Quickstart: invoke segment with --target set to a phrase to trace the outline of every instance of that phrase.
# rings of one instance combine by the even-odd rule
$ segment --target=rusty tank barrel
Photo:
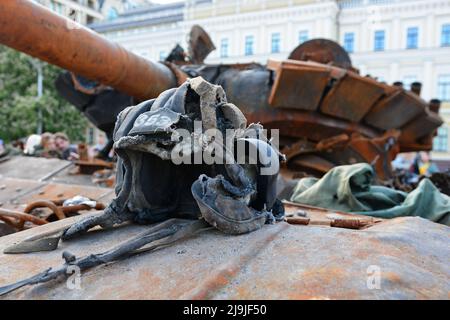
[[[141,100],[157,97],[163,91],[176,85],[176,79],[172,71],[165,65],[161,63],[154,63],[128,51],[121,46],[108,40],[87,28],[73,21],[54,13],[42,6],[27,0],[8,0],[0,2],[0,43],[12,48],[70,71],[87,78],[112,87],[122,92]]]

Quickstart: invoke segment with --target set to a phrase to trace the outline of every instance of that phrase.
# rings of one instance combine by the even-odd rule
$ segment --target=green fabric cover
[[[423,179],[419,184],[416,189],[408,193],[386,187],[372,185],[375,174],[372,167],[365,162],[352,165],[339,166],[332,169],[320,179],[314,178],[304,178],[299,181],[294,190],[291,201],[335,210],[384,218],[391,218],[405,216],[418,216],[450,226],[450,197],[440,192],[429,179]]]

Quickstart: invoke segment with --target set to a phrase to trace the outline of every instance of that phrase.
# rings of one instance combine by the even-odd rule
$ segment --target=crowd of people
[[[26,138],[18,139],[7,144],[0,138],[0,158],[6,156],[22,155],[49,158],[57,158],[72,161],[78,160],[81,158],[97,158],[109,161],[114,155],[113,151],[108,148],[106,152],[102,150],[106,147],[105,137],[100,135],[97,139],[97,144],[92,146],[88,146],[84,144],[80,145],[72,144],[68,136],[62,132],[52,133],[46,132],[42,134],[32,134]],[[107,153],[104,155],[101,153],[103,152]]]
[[[28,137],[23,145],[23,154],[30,156],[33,156],[49,158],[57,158],[67,160],[75,160],[79,159],[79,155],[76,146],[71,144],[70,140],[66,134],[61,132],[53,133],[46,132],[40,135],[33,134]],[[20,145],[18,148],[20,149]]]
[[[404,184],[409,185],[414,185],[420,182],[422,177],[431,177],[433,174],[441,172],[439,168],[433,161],[430,156],[428,152],[419,152],[415,153],[405,153],[399,154],[396,158],[392,163],[392,166],[395,172],[395,174]]]

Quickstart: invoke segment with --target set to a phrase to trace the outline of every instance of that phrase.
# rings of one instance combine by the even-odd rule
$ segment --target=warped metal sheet
[[[97,200],[107,195],[113,191],[113,190],[109,188],[93,187],[81,185],[75,185],[63,184],[49,183],[30,193],[18,198],[16,201],[20,203],[29,203],[40,200],[44,199],[49,200],[58,200],[71,198],[77,195],[81,195],[93,200]]]
[[[443,124],[443,120],[435,113],[425,108],[425,114],[418,117],[414,119],[403,127],[401,134],[399,139],[400,143],[414,143],[419,139],[431,134],[434,133],[437,128]]]
[[[296,61],[284,61],[278,64],[274,61],[270,61],[271,65],[267,66],[276,70],[276,76],[269,99],[269,104],[275,107],[292,108],[306,110],[316,110],[318,106],[326,86],[331,79],[330,73],[331,69],[327,66]]]
[[[9,178],[0,178],[0,200],[1,206],[9,208],[15,204],[16,199],[23,195],[44,185],[44,182],[33,181],[21,179]]]
[[[93,186],[97,186],[92,180],[92,175],[80,174],[74,174],[74,172],[77,169],[75,165],[71,165],[50,177],[47,181],[54,183],[75,184],[80,185]]]
[[[400,128],[413,119],[423,113],[427,105],[426,102],[413,93],[399,89],[398,91],[383,99],[374,106],[364,119],[368,124],[377,128],[385,130]]]
[[[432,299],[447,299],[450,291],[450,279],[449,248],[450,235],[448,227],[419,218],[405,217],[385,221],[365,230],[354,230],[316,226],[290,225],[284,222],[267,226],[250,234],[231,236],[212,230],[166,248],[86,271],[81,274],[80,289],[69,289],[65,279],[31,287],[25,287],[2,298],[5,299]],[[79,257],[92,253],[104,251],[144,230],[146,226],[126,225],[117,229],[94,232],[73,241],[63,242],[57,251],[17,255],[6,255],[0,253],[0,286],[17,281],[52,266],[58,266],[62,263],[61,252],[67,250]],[[0,238],[0,251],[6,247],[29,236],[58,228],[75,220],[70,218],[64,220]],[[379,287],[369,279],[375,270],[379,272]]]
[[[71,162],[54,158],[50,159],[45,158],[21,156],[16,156],[0,165],[0,177],[4,177],[35,180],[40,181],[47,179],[67,167],[71,166]]]
[[[326,96],[323,101],[320,108],[323,113],[339,118],[345,119],[354,122],[359,122],[379,99],[386,94],[387,86],[380,83],[371,78],[363,77],[350,71],[335,83],[330,91]]]

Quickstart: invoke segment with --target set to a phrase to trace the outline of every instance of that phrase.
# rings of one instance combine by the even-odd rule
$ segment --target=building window
[[[438,129],[437,135],[433,140],[433,151],[443,152],[447,152],[448,148],[448,128],[444,125],[439,128]]]
[[[349,53],[353,53],[354,51],[354,34],[353,32],[349,32],[344,34],[344,49]]]
[[[167,54],[166,51],[160,51],[159,56],[159,61],[163,61],[167,58]]]
[[[375,31],[374,38],[374,51],[383,51],[385,48],[385,31],[383,30],[377,30],[379,31]]]
[[[418,46],[418,28],[416,27],[411,27],[407,29],[407,39],[406,48],[409,49],[416,49]]]
[[[87,3],[88,7],[95,10],[94,0],[88,0]]]
[[[450,24],[446,24],[442,26],[441,37],[441,46],[450,46]]]
[[[89,127],[88,130],[87,138],[87,142],[89,145],[93,145],[94,143],[94,138],[95,134],[94,136],[95,131],[93,127]]]
[[[119,14],[118,15],[118,10],[116,8],[112,7],[110,9],[109,7],[107,18],[109,20],[113,20],[117,18]]]
[[[298,40],[299,44],[301,44],[306,41],[307,41],[309,37],[308,35],[308,31],[307,30],[303,30],[299,32]]]
[[[53,0],[51,2],[51,10],[61,15],[63,14],[63,5],[60,3]]]
[[[228,40],[229,39],[225,38],[221,40],[220,51],[220,57],[222,58],[224,58],[228,57],[228,46],[229,48]]]
[[[271,53],[279,53],[280,51],[280,43],[281,39],[280,33],[273,33],[271,36]]]
[[[250,35],[245,37],[245,55],[248,56],[253,55],[254,37]]]
[[[411,90],[411,85],[412,83],[417,81],[417,77],[414,75],[404,76],[402,83],[403,81],[403,86],[405,90]]]
[[[440,75],[438,79],[438,99],[440,99],[442,101],[446,101],[446,102],[450,101],[450,75]]]
[[[87,15],[86,22],[88,25],[94,23],[94,17],[89,15]]]

